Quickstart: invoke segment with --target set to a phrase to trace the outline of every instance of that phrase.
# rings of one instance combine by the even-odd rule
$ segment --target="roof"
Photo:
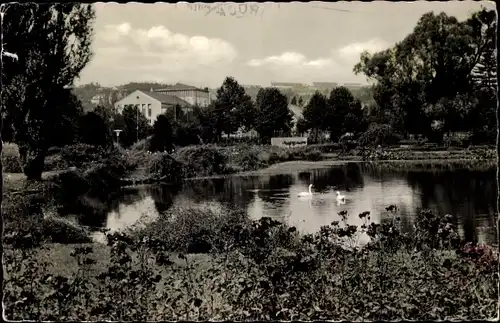
[[[163,104],[177,105],[176,104],[183,106],[189,106],[190,104],[184,100],[181,99],[175,96],[165,94],[156,92],[146,92],[140,91],[146,95],[151,97],[159,101]]]
[[[177,84],[154,90],[155,91],[169,91],[188,90],[192,90],[205,91],[207,90],[203,89],[188,85],[179,83],[177,83]]]
[[[313,86],[336,86],[339,85],[335,82],[313,82]]]
[[[292,86],[307,87],[308,85],[300,83],[284,82],[271,82],[271,85],[274,86]]]

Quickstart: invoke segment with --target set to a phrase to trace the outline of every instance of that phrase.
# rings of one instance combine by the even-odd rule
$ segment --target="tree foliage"
[[[218,138],[222,133],[231,134],[235,132],[241,127],[252,129],[255,114],[254,107],[251,98],[246,93],[244,88],[232,77],[227,77],[224,81],[222,85],[217,91],[217,96],[212,109],[212,118]]]
[[[332,139],[337,139],[347,132],[356,132],[364,130],[363,127],[364,120],[363,119],[363,114],[360,101],[355,99],[349,89],[342,87],[337,87],[331,91],[328,101],[329,110],[325,116],[326,125],[325,129],[330,131]]]
[[[31,3],[29,4],[11,4],[8,13],[5,17],[3,32],[4,42],[10,52],[15,52],[19,58],[18,62],[5,62],[3,68],[4,86],[2,93],[2,106],[12,120],[15,139],[19,145],[25,173],[29,179],[40,179],[47,150],[52,143],[55,127],[65,120],[60,117],[76,115],[77,106],[68,102],[74,102],[69,88],[90,60],[92,54],[91,49],[92,24],[95,16],[92,5],[76,3],[64,3],[42,4]]]
[[[119,117],[116,123],[122,125],[122,129],[117,125],[117,129],[124,130],[120,135],[120,141],[123,145],[127,147],[138,141],[147,138],[151,133],[151,126],[148,120],[140,110],[137,105],[128,105],[123,109],[122,116],[122,121]]]
[[[150,142],[150,151],[171,151],[173,144],[173,132],[171,123],[169,119],[166,115],[163,114],[158,116],[153,125],[152,136]]]
[[[317,133],[318,131],[327,130],[329,126],[329,122],[328,117],[330,112],[327,100],[327,98],[319,92],[315,92],[311,99],[309,100],[308,104],[304,107],[303,116],[308,129],[312,129],[314,133]]]
[[[113,135],[111,130],[110,125],[104,117],[99,114],[95,112],[88,112],[82,116],[79,121],[79,138],[80,142],[91,145],[95,146],[99,146],[105,148],[109,147],[112,143],[113,139]]]
[[[291,129],[292,117],[292,113],[288,107],[288,100],[286,96],[281,93],[277,88],[263,88],[259,90],[256,101],[256,107],[257,111],[256,116],[256,130],[259,134],[262,140],[266,142],[269,141],[276,131],[284,132],[288,133]]]
[[[496,74],[496,63],[494,59],[495,12],[483,9],[464,21],[460,21],[443,13],[437,14],[430,12],[422,16],[411,34],[391,48],[374,54],[363,53],[359,62],[354,68],[355,73],[363,73],[375,82],[373,89],[375,99],[380,109],[380,115],[396,129],[403,130],[408,133],[428,135],[433,132],[432,125],[438,121],[443,124],[443,128],[452,131],[464,128],[469,116],[478,113],[472,111],[494,109],[493,101],[472,99],[478,96],[478,88],[491,88],[492,80]],[[471,123],[468,130],[476,131],[479,125]]]

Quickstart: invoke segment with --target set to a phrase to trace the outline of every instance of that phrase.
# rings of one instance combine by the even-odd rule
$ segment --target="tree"
[[[302,107],[304,103],[303,100],[302,96],[300,96],[298,100],[298,104],[301,108]]]
[[[376,82],[374,86],[374,98],[381,109],[389,112],[384,114],[395,129],[405,130],[410,133],[428,134],[431,130],[431,124],[433,120],[425,111],[425,107],[434,106],[443,99],[453,101],[459,95],[467,95],[472,93],[474,88],[473,72],[487,52],[488,47],[492,40],[491,33],[483,31],[491,29],[493,24],[490,18],[481,20],[473,17],[466,21],[460,22],[455,18],[442,13],[438,15],[427,13],[422,16],[411,34],[391,48],[372,55],[366,52],[361,55],[361,59],[354,69],[355,73],[362,73]]]
[[[303,112],[303,116],[307,125],[313,130],[313,135],[316,139],[320,130],[327,130],[329,126],[329,121],[328,117],[330,112],[326,97],[320,93],[321,92],[316,91],[309,101]]]
[[[138,141],[144,139],[150,135],[151,131],[151,127],[149,122],[147,118],[139,111],[139,107],[136,105],[127,105],[123,110],[122,114],[123,116],[123,131],[120,135],[120,140],[123,145],[127,147]]]
[[[217,96],[212,111],[212,115],[218,139],[224,133],[229,135],[237,131],[241,126],[248,130],[252,128],[255,117],[255,111],[252,100],[246,93],[243,87],[232,77],[227,77],[224,81],[222,85],[217,91]]]
[[[345,87],[341,86],[332,90],[328,99],[328,104],[329,108],[324,117],[327,123],[324,128],[330,130],[331,139],[337,139],[347,132],[358,132],[364,130],[363,127],[364,122],[363,117],[363,113],[361,108],[361,104],[359,100],[355,100],[351,92]]]
[[[171,151],[173,144],[173,133],[172,126],[169,119],[166,115],[162,114],[158,116],[153,125],[153,132],[150,143],[150,151]]]
[[[3,76],[6,81],[2,90],[2,102],[6,108],[6,112],[12,119],[15,140],[18,144],[24,167],[24,172],[28,179],[41,179],[46,153],[55,138],[54,128],[61,123],[63,115],[69,116],[77,114],[66,110],[77,108],[72,102],[70,87],[91,58],[91,46],[92,26],[95,15],[92,5],[76,3],[64,3],[42,4],[32,3],[28,4],[10,4],[8,18],[4,23],[3,36],[10,50],[18,54],[19,64],[6,63],[3,67]]]
[[[291,99],[291,104],[293,105],[297,105],[297,100],[295,96]]]
[[[79,127],[79,138],[81,142],[91,145],[98,146],[105,148],[109,147],[112,143],[113,139],[111,130],[110,125],[102,116],[95,112],[88,112],[80,118]]]
[[[281,93],[277,88],[263,88],[259,90],[256,100],[257,115],[255,129],[259,134],[263,142],[268,142],[273,135],[275,131],[289,132],[291,128],[292,118],[292,113],[288,108],[288,100],[286,96]]]
[[[310,126],[308,125],[306,120],[302,117],[301,117],[297,119],[295,127],[298,134],[301,135],[307,132],[308,129],[310,129]]]

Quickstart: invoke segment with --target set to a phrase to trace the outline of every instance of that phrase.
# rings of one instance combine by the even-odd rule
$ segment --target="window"
[[[142,112],[145,116],[146,110],[146,104],[142,104]]]
[[[148,117],[151,117],[152,115],[152,109],[151,104],[149,104],[147,105],[148,111]]]

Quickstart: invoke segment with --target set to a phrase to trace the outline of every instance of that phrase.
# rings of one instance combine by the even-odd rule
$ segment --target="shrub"
[[[256,170],[267,166],[272,157],[272,152],[266,159],[265,153],[263,150],[263,146],[249,145],[242,145],[237,147],[236,151],[232,153],[231,158],[231,162],[237,166],[240,170],[247,171]]]
[[[135,232],[139,238],[148,237],[154,237],[160,241],[169,251],[193,253],[208,253],[215,247],[220,246],[223,239],[223,229],[228,226],[244,223],[246,219],[245,214],[240,211],[235,211],[225,207],[211,206],[210,203],[196,207],[182,208],[178,207],[169,210],[160,215],[158,219]]]
[[[317,161],[322,160],[323,156],[320,150],[314,147],[310,147],[306,146],[307,147],[300,147],[293,149],[292,149],[291,153],[293,157],[293,159],[297,159],[311,161]]]
[[[464,250],[466,256],[440,249],[439,244],[423,253],[409,247],[416,236],[403,237],[396,222],[379,225],[370,223],[369,212],[358,214],[363,223],[359,228],[346,223],[347,212],[339,212],[343,221],[324,226],[314,234],[300,235],[295,228],[267,218],[251,221],[234,211],[215,209],[203,205],[198,208],[174,209],[144,228],[128,233],[106,234],[109,254],[103,264],[95,264],[93,247],[78,247],[72,252],[74,273],[70,275],[59,275],[50,271],[50,265],[36,257],[34,251],[7,249],[5,253],[5,311],[7,319],[44,320],[121,320],[159,321],[168,320],[239,320],[391,320],[490,319],[496,315],[498,299],[498,274],[484,270],[483,263],[471,260],[484,258],[488,251]],[[373,237],[373,243],[363,248],[349,248],[349,241],[354,242],[364,232]],[[181,251],[212,252],[197,262],[195,257]],[[175,258],[169,251],[181,252]]]
[[[70,166],[74,166],[80,168],[86,164],[100,161],[104,160],[109,157],[109,152],[100,147],[86,144],[77,144],[73,145],[66,146],[61,149],[61,155],[64,161],[66,161]]]
[[[49,242],[58,243],[74,244],[75,243],[88,243],[92,241],[89,232],[85,229],[70,221],[63,218],[53,217],[55,216],[52,216],[44,218],[43,223],[43,233],[46,238]]]
[[[2,158],[3,172],[14,173],[23,173],[22,163],[20,158],[18,146],[12,143],[3,143]]]
[[[69,168],[70,167],[70,163],[66,160],[63,157],[60,153],[55,153],[50,155],[45,158],[44,169],[44,171],[49,171],[64,170]]]
[[[153,156],[148,167],[148,172],[151,178],[155,180],[170,183],[178,183],[185,177],[193,174],[192,171],[187,169],[188,165],[178,161],[170,155],[166,153],[157,153],[153,155]]]
[[[208,176],[222,174],[226,174],[228,170],[227,167],[227,158],[225,154],[223,154],[221,150],[214,146],[208,145],[204,146],[192,146],[180,148],[174,152],[174,158],[183,164],[190,166],[186,173],[187,176]]]
[[[396,144],[401,140],[401,136],[396,133],[390,125],[386,124],[371,124],[368,128],[360,137],[358,141],[361,146],[368,147],[373,147],[379,145],[383,146]]]
[[[147,137],[149,138],[145,138],[134,143],[129,149],[129,150],[134,151],[148,151],[149,149],[151,138],[152,137]]]

